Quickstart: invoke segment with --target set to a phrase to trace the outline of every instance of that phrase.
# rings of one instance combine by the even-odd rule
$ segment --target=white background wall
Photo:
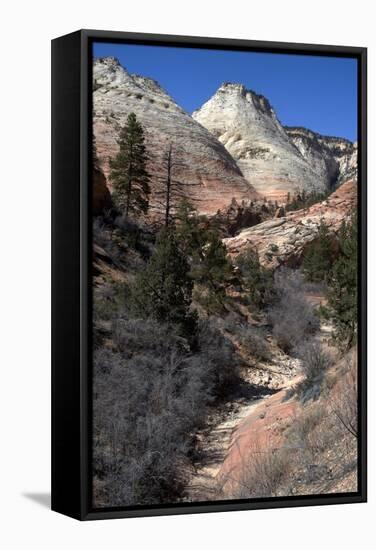
[[[109,548],[217,549],[256,548],[323,549],[330,548],[351,549],[357,546],[368,549],[375,532],[375,394],[373,317],[375,294],[372,283],[370,290],[370,464],[370,500],[369,504],[126,520],[80,523],[52,512],[26,495],[35,493],[42,502],[49,491],[50,417],[50,105],[50,39],[80,28],[89,28],[297,42],[340,44],[369,47],[369,152],[375,152],[374,100],[375,96],[375,33],[370,1],[318,0],[309,2],[287,0],[212,2],[201,0],[162,0],[18,1],[2,2],[1,12],[0,89],[0,133],[2,157],[0,171],[0,291],[1,333],[0,462],[0,540],[4,549],[23,548],[42,549]],[[369,171],[370,236],[370,281],[375,280],[373,245],[375,237],[375,160],[370,154]]]

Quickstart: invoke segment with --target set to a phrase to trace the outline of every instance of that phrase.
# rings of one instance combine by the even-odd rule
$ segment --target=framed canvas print
[[[52,40],[52,168],[53,250],[52,283],[52,509],[80,520],[357,502],[366,501],[366,49],[360,48],[137,34],[83,30]]]

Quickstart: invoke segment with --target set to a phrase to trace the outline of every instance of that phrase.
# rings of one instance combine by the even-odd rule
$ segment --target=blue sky
[[[198,108],[214,94],[223,81],[238,82],[268,98],[283,125],[302,126],[325,135],[344,137],[353,141],[357,139],[357,63],[355,59],[343,58],[228,51],[103,43],[95,43],[93,47],[94,57],[109,56],[117,57],[122,65],[130,72],[153,78],[189,113]]]

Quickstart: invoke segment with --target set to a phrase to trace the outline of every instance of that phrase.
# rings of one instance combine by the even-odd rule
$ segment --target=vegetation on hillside
[[[250,303],[259,308],[263,308],[270,302],[273,292],[273,275],[271,271],[261,266],[257,251],[250,249],[246,252],[238,255],[235,261],[235,264],[241,277],[243,286],[247,294]]]
[[[176,236],[171,230],[165,229],[158,234],[154,252],[144,270],[138,273],[131,291],[132,308],[135,316],[147,319],[151,318],[175,327],[178,333],[189,338],[195,334],[196,328],[196,316],[190,309],[192,298],[193,283],[190,273],[190,267],[187,256],[179,246]]]
[[[344,222],[336,238],[322,220],[316,238],[305,250],[301,268],[280,268],[273,273],[262,265],[254,248],[231,259],[222,240],[223,226],[220,215],[210,219],[199,214],[174,185],[172,147],[166,157],[167,178],[162,200],[164,216],[160,227],[146,225],[152,176],[147,169],[148,154],[144,140],[144,130],[133,113],[119,134],[119,152],[110,163],[115,208],[95,218],[93,226],[95,287],[94,295],[93,442],[94,500],[96,506],[123,506],[182,502],[187,498],[187,486],[202,452],[200,436],[241,390],[248,396],[269,390],[267,385],[250,384],[244,373],[270,366],[275,359],[291,358],[300,364],[301,379],[291,391],[299,405],[299,415],[285,431],[281,449],[255,449],[250,462],[244,465],[242,484],[234,497],[276,496],[324,490],[335,479],[355,468],[357,436],[356,397],[356,364],[350,351],[356,343],[357,327],[357,221],[355,216]],[[334,326],[331,348],[320,340],[320,320]],[[305,207],[313,200],[322,200],[321,196],[299,195],[288,203],[287,208]],[[308,297],[316,292],[324,295],[325,306],[317,307]],[[346,442],[346,456],[342,455],[341,440]]]
[[[313,191],[309,193],[304,189],[295,192],[292,196],[288,192],[286,199],[285,210],[288,212],[308,208],[314,204],[324,201],[329,195],[332,191],[329,189],[325,192]]]
[[[333,321],[335,329],[335,337],[340,344],[345,344],[348,349],[356,343],[357,331],[358,303],[358,226],[356,213],[353,213],[351,220],[343,222],[339,234],[339,255],[333,266],[329,287],[328,300],[329,314]]]
[[[324,220],[321,220],[318,230],[317,236],[314,242],[310,243],[304,253],[302,268],[304,274],[307,280],[311,282],[315,282],[326,281],[329,277],[333,262],[334,256],[333,243],[333,239],[330,234],[329,229]]]
[[[319,230],[318,235],[314,242],[310,244],[304,256],[302,269],[307,281],[324,282],[328,285],[328,306],[322,310],[323,314],[333,322],[334,328],[334,337],[341,347],[345,345],[345,349],[349,349],[356,343],[357,329],[357,305],[358,295],[357,290],[358,284],[358,239],[357,230],[358,224],[356,212],[354,212],[349,220],[343,221],[336,239],[329,235],[328,227],[322,221]]]
[[[281,424],[280,429],[283,434],[283,443],[276,447],[270,442],[260,449],[257,445],[250,449],[248,460],[244,461],[239,481],[235,485],[232,494],[233,498],[248,498],[327,494],[339,492],[354,491],[357,487],[358,438],[357,431],[357,406],[358,402],[357,383],[357,366],[355,353],[351,352],[340,361],[335,372],[328,363],[320,366],[322,380],[320,394],[303,404],[289,421]],[[316,369],[318,357],[323,353],[317,349],[312,353],[312,359]]]
[[[195,284],[195,290],[194,294],[196,301],[202,305],[208,312],[213,312],[223,310],[226,299],[226,290],[230,283],[233,273],[233,269],[217,227],[209,222],[205,216],[198,216],[194,208],[186,201],[182,201],[177,214],[177,221],[175,227],[176,238],[181,248],[189,259],[190,265],[190,275]]]

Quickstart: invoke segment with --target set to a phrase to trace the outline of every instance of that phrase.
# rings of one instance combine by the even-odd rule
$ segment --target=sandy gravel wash
[[[275,414],[281,403],[291,415],[291,406],[287,407],[289,401],[284,402],[288,389],[300,379],[300,374],[285,382],[285,388],[272,394],[268,393],[264,395],[247,399],[243,398],[232,404],[233,409],[223,418],[206,430],[197,435],[202,447],[202,458],[196,468],[186,489],[186,501],[195,501],[218,500],[226,498],[227,490],[224,481],[224,475],[229,479],[233,476],[231,472],[238,462],[243,460],[242,447],[249,444],[248,438],[242,436],[245,430],[252,435],[254,429],[250,430],[250,425],[254,424],[256,429],[260,429],[260,420],[262,425],[269,426],[269,419],[280,420],[280,412]],[[267,410],[268,414],[263,413]]]

